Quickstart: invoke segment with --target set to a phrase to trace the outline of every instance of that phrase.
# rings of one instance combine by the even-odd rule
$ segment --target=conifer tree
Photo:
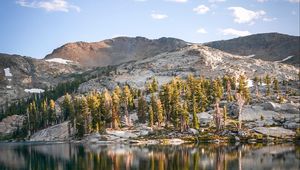
[[[158,98],[157,103],[157,115],[158,127],[161,127],[162,122],[163,123],[164,118],[163,114],[164,116],[163,112],[163,108],[160,100]]]
[[[182,107],[181,113],[182,111],[181,118],[181,131],[187,131],[189,126],[189,118],[188,105],[186,101],[185,101]]]
[[[95,131],[93,132],[99,131],[98,123],[100,120],[100,112],[99,114],[100,110],[99,108],[100,106],[100,99],[98,97],[98,93],[95,91],[94,91],[87,96],[87,101],[88,105],[91,115],[92,120],[91,121],[91,130]]]
[[[163,105],[165,116],[166,118],[165,123],[167,127],[170,120],[171,102],[170,104],[171,100],[171,94],[170,85],[168,84],[166,84],[162,86],[162,90],[160,95],[161,101]]]
[[[112,97],[112,128],[115,129],[119,129],[119,125],[120,121],[119,116],[119,109],[120,103],[119,105],[120,99],[116,92],[113,92]]]
[[[72,100],[71,96],[67,93],[64,98],[62,105],[62,111],[64,116],[64,120],[67,120],[73,113],[74,115],[74,109],[72,105]]]
[[[216,103],[217,100],[221,100],[223,95],[223,88],[220,80],[218,79],[217,79],[213,81],[213,98]]]
[[[152,88],[152,92],[157,92],[158,90],[158,83],[155,77],[154,78],[153,76],[151,86]]]
[[[269,96],[271,93],[270,87],[271,81],[271,79],[269,75],[267,74],[264,80],[267,87],[266,94],[266,96]]]
[[[100,102],[100,106],[101,120],[102,122],[107,124],[112,122],[112,98],[110,94],[107,90],[108,89],[104,89],[104,91],[102,93]]]
[[[147,104],[145,99],[143,95],[139,97],[138,102],[138,118],[140,123],[145,123],[146,121],[146,114]]]
[[[179,116],[181,108],[180,107],[180,95],[179,90],[177,84],[175,80],[173,80],[171,87],[170,85],[171,89],[171,100],[170,102],[171,106],[170,119],[174,127],[177,129],[179,125],[179,120],[180,122],[179,118],[180,118]]]
[[[46,126],[48,122],[47,121],[48,109],[47,100],[43,100],[41,104],[41,114],[42,112],[41,121],[41,125],[42,127],[46,127]]]
[[[199,129],[199,121],[197,115],[197,106],[195,97],[193,97],[192,108],[193,108],[192,112],[193,116],[192,115],[193,119],[193,128],[198,129]]]
[[[279,83],[277,79],[277,78],[274,77],[273,80],[273,89],[274,93],[277,93],[275,94],[279,95]]]
[[[55,123],[56,119],[56,115],[55,104],[54,100],[51,99],[49,103],[48,118],[49,124],[52,125]]]
[[[149,126],[152,127],[153,127],[154,123],[154,114],[151,104],[149,107]]]
[[[133,108],[133,98],[130,90],[127,84],[124,88],[122,96],[122,101],[124,108],[125,114],[126,124],[127,126],[131,126],[131,123],[129,117],[129,109],[132,108]]]
[[[245,101],[245,102],[249,102],[250,100],[250,92],[248,87],[247,86],[246,77],[244,75],[240,75],[238,80],[239,82],[238,92],[241,96],[242,94],[242,96]]]

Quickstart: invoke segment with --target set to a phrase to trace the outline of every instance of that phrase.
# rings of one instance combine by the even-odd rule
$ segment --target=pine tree
[[[155,77],[154,78],[153,76],[151,86],[152,88],[152,92],[157,92],[158,90],[158,83]]]
[[[100,108],[99,110],[100,104],[100,99],[98,97],[98,93],[95,91],[94,91],[87,96],[87,101],[88,105],[91,115],[92,120],[91,121],[91,128],[94,132],[99,131],[98,123],[100,120]]]
[[[76,100],[76,109],[75,109],[77,113],[76,114],[76,122],[77,136],[82,137],[85,133],[89,133],[89,126],[88,128],[89,123],[88,118],[89,120],[89,112],[87,100],[83,95],[82,97],[78,97]]]
[[[274,94],[275,92],[278,96],[279,94],[279,83],[277,79],[275,78],[273,78],[273,88]]]
[[[62,105],[62,110],[64,118],[64,120],[67,120],[73,113],[74,115],[74,109],[72,105],[72,100],[71,96],[67,93],[64,98]]]
[[[115,92],[113,92],[112,97],[112,128],[115,129],[119,129],[120,120],[119,115],[119,114],[120,108],[119,110],[120,104],[120,99],[117,93]]]
[[[213,98],[216,103],[217,100],[221,100],[223,95],[223,88],[220,80],[218,79],[217,79],[213,81]]]
[[[128,86],[126,85],[124,88],[122,96],[122,101],[124,108],[125,113],[126,123],[127,126],[131,126],[131,123],[129,117],[129,111],[132,107],[133,109],[133,98],[130,90]]]
[[[149,126],[152,127],[153,127],[154,123],[154,114],[151,104],[149,107]]]
[[[55,104],[54,100],[51,99],[49,103],[48,118],[48,120],[49,124],[53,125],[55,123],[56,119],[56,113]]]
[[[239,82],[238,93],[244,98],[245,102],[249,102],[250,100],[250,92],[248,87],[247,86],[246,77],[244,75],[240,75],[238,80]]]
[[[198,129],[199,129],[199,121],[197,115],[197,106],[195,97],[193,97],[192,107],[193,105],[192,109],[193,108],[192,112],[193,114],[193,128]]]
[[[185,101],[182,107],[181,113],[182,111],[181,118],[181,131],[187,131],[189,126],[189,118],[188,105],[186,101]]]
[[[47,107],[48,109],[47,100],[43,100],[43,102],[41,104],[41,114],[42,112],[41,121],[41,125],[42,127],[46,127],[48,123],[47,120],[48,111]]]
[[[171,87],[171,100],[170,102],[171,106],[170,119],[174,127],[177,129],[179,125],[180,118],[179,116],[181,108],[180,107],[180,94],[177,84],[176,80],[172,80],[174,81],[170,83],[173,84],[169,87]]]
[[[267,87],[266,94],[266,96],[269,96],[271,93],[270,87],[271,81],[271,79],[269,75],[267,74],[264,80]]]
[[[112,98],[110,94],[107,90],[108,89],[104,89],[103,93],[102,91],[100,107],[101,118],[102,122],[108,124],[112,122]]]
[[[161,101],[163,105],[164,111],[166,118],[165,122],[167,127],[170,120],[171,102],[170,104],[171,100],[171,94],[170,85],[168,84],[166,84],[162,86],[162,90],[160,94]]]
[[[164,118],[163,114],[164,116],[163,109],[163,108],[160,100],[157,100],[157,115],[158,127],[161,127],[162,122],[163,123]]]
[[[145,99],[143,95],[139,97],[138,102],[138,114],[137,112],[138,118],[140,123],[145,123],[146,121],[146,114],[147,104]]]

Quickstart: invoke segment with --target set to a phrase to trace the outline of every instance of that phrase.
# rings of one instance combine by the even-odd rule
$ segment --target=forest
[[[292,93],[291,89],[287,87],[288,81],[279,82],[274,76],[273,78],[268,75],[264,77],[256,77],[252,80],[254,85],[252,96],[248,85],[248,80],[246,76],[242,75],[238,77],[224,75],[222,78],[211,79],[190,75],[185,79],[175,77],[168,83],[159,85],[155,77],[145,83],[145,87],[142,89],[133,88],[126,84],[123,86],[117,86],[111,91],[104,89],[102,92],[94,90],[86,94],[77,94],[75,90],[77,84],[68,86],[64,85],[63,91],[65,94],[60,105],[61,110],[61,114],[57,114],[55,100],[58,96],[51,98],[46,97],[38,98],[34,98],[27,106],[26,111],[28,120],[21,133],[27,132],[31,134],[39,130],[65,121],[69,121],[69,128],[74,128],[76,132],[76,137],[80,138],[87,134],[95,132],[104,133],[106,128],[119,129],[125,126],[131,127],[138,123],[147,123],[149,127],[168,128],[183,132],[189,128],[200,129],[200,123],[196,114],[210,110],[215,110],[214,120],[216,131],[220,131],[225,125],[228,113],[226,104],[221,109],[219,105],[220,101],[235,102],[239,108],[239,114],[241,114],[243,105],[251,103],[253,98],[268,97],[275,94],[277,102],[283,102],[286,97]],[[239,116],[237,120],[232,120],[238,129],[242,129],[242,123]],[[131,122],[129,114],[137,113],[138,122]],[[121,120],[122,116],[124,119],[123,123]]]

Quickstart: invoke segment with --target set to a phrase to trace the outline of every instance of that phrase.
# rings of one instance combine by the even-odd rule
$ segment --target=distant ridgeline
[[[7,103],[0,108],[0,122],[4,118],[8,116],[15,115],[27,115],[28,112],[52,112],[50,107],[52,103],[53,106],[54,101],[67,93],[71,94],[76,93],[78,88],[80,84],[101,75],[107,75],[114,70],[114,66],[109,66],[105,67],[97,68],[94,70],[85,72],[81,74],[74,73],[69,76],[72,77],[72,81],[61,83],[54,87],[45,88],[45,93],[33,94],[29,97],[24,99],[20,99],[16,102],[12,103]],[[37,131],[35,130],[43,129],[51,124],[45,124],[46,121],[49,122],[48,120],[41,120],[44,119],[50,119],[54,116],[44,115],[37,116],[37,113],[34,120],[30,120],[37,122],[36,125],[32,131]],[[15,137],[25,137],[26,135],[20,126],[19,132],[16,132]],[[92,74],[92,71],[96,71],[96,74]],[[27,126],[28,121],[24,126]]]

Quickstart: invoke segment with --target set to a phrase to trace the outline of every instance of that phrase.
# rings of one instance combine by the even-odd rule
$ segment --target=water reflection
[[[262,169],[300,169],[300,146],[291,144],[274,145],[264,146],[263,144],[241,145],[203,144],[197,146],[193,145],[165,146],[159,146],[155,145],[149,146],[117,145],[79,145],[64,143],[59,144],[31,143],[0,143],[0,169],[39,169],[43,170],[52,169],[63,169],[80,170],[84,169],[117,170],[136,170],[140,169],[147,170],[182,170],[215,169],[219,170],[244,169],[251,169],[255,170]]]

